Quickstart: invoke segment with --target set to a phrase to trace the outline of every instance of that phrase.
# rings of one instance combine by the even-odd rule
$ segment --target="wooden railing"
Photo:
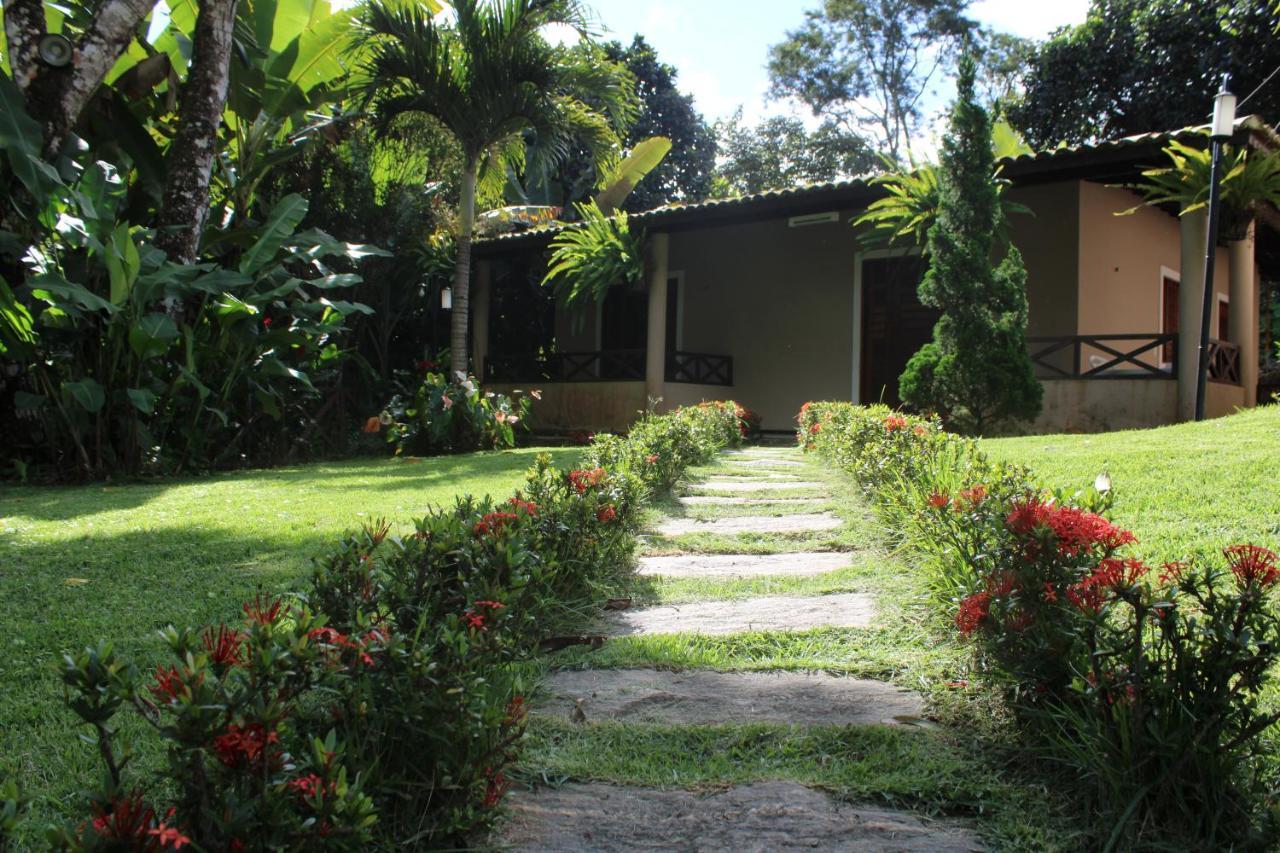
[[[643,381],[645,377],[645,350],[606,350],[605,351],[540,354],[495,355],[485,359],[485,380],[489,382],[582,382],[605,381]]]
[[[1177,334],[1122,334],[1043,336],[1026,338],[1031,358],[1040,379],[1066,378],[1071,379],[1170,379],[1176,377]]]
[[[1238,344],[1210,338],[1209,345],[1209,380],[1236,385],[1242,384],[1241,373],[1241,352]]]
[[[728,386],[733,386],[733,360],[731,356],[677,351],[668,354],[666,365],[666,381],[670,382]]]
[[[604,351],[540,354],[495,355],[485,359],[485,382],[561,382],[644,381],[646,368],[646,354],[644,350],[602,350]],[[700,353],[672,352],[667,355],[665,377],[670,382],[716,385],[733,385],[733,361],[731,356]]]

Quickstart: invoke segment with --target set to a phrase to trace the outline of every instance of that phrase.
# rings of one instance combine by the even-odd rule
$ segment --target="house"
[[[476,370],[493,389],[539,386],[544,394],[535,416],[543,429],[623,429],[653,397],[665,408],[730,397],[760,413],[765,431],[790,430],[799,406],[815,398],[898,404],[897,379],[910,356],[929,338],[937,314],[915,296],[923,264],[915,249],[866,250],[849,224],[884,191],[862,179],[721,200],[670,205],[631,216],[632,226],[646,229],[648,252],[646,282],[633,289],[615,287],[600,304],[569,310],[556,304],[540,284],[553,227],[483,239],[475,244],[472,341]],[[1091,431],[1165,424],[1190,418],[1194,408],[1206,234],[1205,216],[1140,206],[1139,196],[1119,186],[1137,181],[1141,170],[1167,162],[1161,150],[1171,139],[1205,140],[1192,129],[1026,155],[1003,162],[1009,197],[1032,211],[1010,221],[1011,238],[1023,255],[1028,275],[1029,349],[1045,391],[1043,412],[1033,431]],[[1269,210],[1245,235],[1217,248],[1207,414],[1216,416],[1256,404],[1260,271],[1254,245],[1280,239],[1280,216]],[[1280,136],[1253,117],[1238,121],[1235,142],[1265,150],[1280,148]]]

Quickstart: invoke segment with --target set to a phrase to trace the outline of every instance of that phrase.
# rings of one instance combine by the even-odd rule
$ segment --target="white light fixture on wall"
[[[441,289],[440,296],[441,308],[444,310],[452,310],[452,288],[446,287]]]

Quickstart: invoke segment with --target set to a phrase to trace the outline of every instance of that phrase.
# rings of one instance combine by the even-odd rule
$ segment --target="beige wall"
[[[1130,191],[1082,180],[1080,187],[1080,239],[1078,247],[1080,284],[1078,334],[1158,334],[1161,329],[1162,268],[1180,274],[1180,231],[1177,217],[1156,208],[1141,206],[1132,214],[1121,216],[1114,215],[1141,204],[1141,198]],[[1219,248],[1215,265],[1215,290],[1225,297],[1228,292],[1229,270],[1227,249]],[[1218,308],[1216,299],[1210,337],[1216,337]],[[1154,353],[1147,360],[1154,364],[1157,357]]]
[[[1171,379],[1150,379],[1078,380],[1056,379],[1043,381],[1044,395],[1042,413],[1029,428],[1030,433],[1084,433],[1157,426],[1174,422],[1177,408],[1177,383]]]
[[[1078,182],[1070,181],[1008,190],[1008,200],[1024,205],[1031,210],[1031,214],[1014,214],[1009,219],[1010,238],[1021,254],[1026,268],[1029,315],[1027,336],[1073,335],[1077,328],[1077,285],[1079,278],[1079,260],[1076,249],[1080,228]]]
[[[533,403],[530,415],[530,426],[536,430],[570,430],[621,431],[626,429],[647,406],[644,381],[625,382],[587,382],[513,385],[509,384],[490,384],[485,389],[501,393],[509,393],[518,386],[527,389],[537,388],[541,391],[542,399]]]
[[[786,218],[671,234],[669,270],[683,274],[681,291],[682,350],[733,356],[735,387],[715,392],[717,397],[731,394],[736,401],[760,413],[766,430],[792,430],[796,412],[805,401],[819,399],[850,399],[853,391],[854,305],[854,271],[858,246],[845,211],[838,221],[790,229]]]

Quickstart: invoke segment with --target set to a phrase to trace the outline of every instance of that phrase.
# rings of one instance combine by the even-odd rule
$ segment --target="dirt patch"
[[[823,483],[793,480],[766,480],[739,478],[731,479],[708,480],[692,485],[699,489],[735,492],[747,492],[784,490],[808,488],[824,488]]]
[[[645,557],[639,560],[639,574],[644,575],[660,575],[670,577],[732,578],[777,575],[802,576],[816,575],[846,567],[850,564],[849,554],[837,552],[800,552],[778,554],[688,555]]]
[[[615,636],[649,634],[693,633],[719,635],[752,631],[777,631],[800,630],[819,627],[866,627],[870,625],[875,612],[873,595],[861,593],[844,593],[821,596],[774,596],[735,601],[698,602],[680,605],[666,605],[608,614],[609,632]]]
[[[984,849],[970,829],[958,821],[924,819],[905,811],[841,803],[825,794],[793,782],[772,781],[745,785],[707,795],[692,792],[595,784],[567,784],[562,787],[513,792],[507,799],[511,814],[494,839],[495,847],[519,851],[594,851],[612,853],[641,850],[667,850],[712,853],[814,849],[868,853],[962,853]]]
[[[823,502],[825,498],[783,497],[753,498],[749,497],[714,495],[694,495],[677,498],[680,504],[688,506],[711,505],[760,505],[779,504],[788,505],[811,504]]]
[[[656,723],[666,725],[709,725],[727,723],[768,723],[802,725],[897,725],[895,718],[920,718],[924,711],[920,696],[911,691],[882,682],[817,673],[779,672],[729,672],[696,671],[674,672],[640,669],[567,671],[557,672],[545,682],[534,712],[568,719],[575,708],[582,710],[587,721],[612,720]]]
[[[799,513],[779,516],[735,516],[706,520],[683,518],[669,519],[656,526],[656,532],[662,535],[673,536],[695,533],[728,534],[751,533],[775,533],[821,531],[836,529],[843,525],[843,519],[829,513]]]

